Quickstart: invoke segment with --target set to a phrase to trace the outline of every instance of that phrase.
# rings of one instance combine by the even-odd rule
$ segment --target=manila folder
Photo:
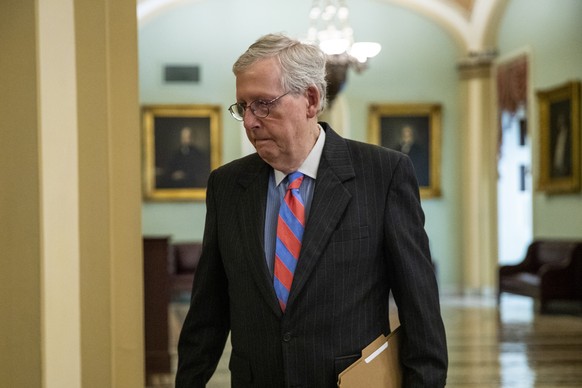
[[[399,357],[399,347],[400,327],[398,327],[387,336],[381,335],[364,349],[362,351],[362,357],[355,362],[339,374],[338,383],[338,388],[385,387],[396,387],[400,388],[402,384],[402,368]]]

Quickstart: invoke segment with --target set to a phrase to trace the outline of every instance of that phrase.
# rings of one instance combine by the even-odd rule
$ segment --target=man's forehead
[[[276,69],[270,70],[267,68],[257,68],[242,72],[236,77],[236,94],[237,100],[248,100],[249,102],[258,99],[270,99],[275,97],[283,92],[282,88],[281,79]]]

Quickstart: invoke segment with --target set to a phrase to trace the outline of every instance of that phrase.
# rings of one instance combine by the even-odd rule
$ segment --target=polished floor
[[[498,310],[495,300],[479,298],[457,299],[443,300],[443,316],[446,327],[450,361],[447,387],[514,387],[518,388],[541,387],[582,387],[582,315],[579,306],[558,306],[555,312],[550,315],[540,315],[534,312],[535,308],[530,297],[502,296],[500,308]]]
[[[449,352],[449,370],[447,387],[460,388],[466,387],[477,388],[499,387],[524,388],[582,387],[582,308],[577,305],[558,306],[552,314],[542,315],[535,313],[536,307],[530,298],[510,295],[503,295],[499,309],[494,298],[489,297],[447,297],[442,300],[442,311],[446,329]],[[225,388],[230,387],[228,364],[230,349],[227,347],[215,374],[207,386],[209,388]],[[180,320],[184,313],[184,306],[174,306],[173,315],[173,331],[179,330]],[[156,387],[171,388],[171,376],[165,376]]]

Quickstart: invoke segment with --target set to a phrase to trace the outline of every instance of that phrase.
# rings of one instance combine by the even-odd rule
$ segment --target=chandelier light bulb
[[[337,13],[338,19],[343,20],[347,20],[348,16],[349,16],[349,12],[347,8],[348,7],[343,6],[341,7],[340,7]]]
[[[345,0],[314,0],[311,10],[309,14],[310,20],[310,27],[308,31],[308,41],[318,45],[324,53],[334,57],[329,60],[351,63],[359,72],[362,68],[361,64],[365,64],[369,58],[376,56],[381,50],[380,44],[372,42],[358,42],[354,43],[354,32],[348,21],[349,13]]]
[[[321,13],[321,9],[318,7],[316,6],[312,8],[310,12],[310,19],[315,20],[319,17]]]
[[[336,12],[336,7],[334,5],[330,4],[325,7],[325,11],[328,15],[333,16]]]
[[[345,39],[339,38],[333,39],[327,39],[320,42],[320,47],[322,51],[328,55],[338,55],[344,53],[348,50],[349,46],[349,42]]]
[[[351,46],[349,54],[353,56],[363,63],[369,58],[375,57],[381,50],[381,44],[374,42],[356,42]]]

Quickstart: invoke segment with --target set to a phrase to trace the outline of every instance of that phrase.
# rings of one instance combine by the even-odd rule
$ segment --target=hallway
[[[495,298],[475,297],[447,297],[442,300],[442,313],[447,333],[449,360],[448,387],[457,388],[473,387],[478,388],[531,388],[578,387],[582,386],[582,307],[578,305],[576,310],[569,309],[570,313],[556,313],[549,315],[534,314],[534,305],[531,299],[524,297],[504,294],[498,311]],[[216,371],[207,388],[230,388],[228,365],[229,349],[228,344]],[[174,307],[174,320],[186,313],[184,306]],[[154,387],[172,388],[170,375],[165,377],[166,384],[159,384]],[[178,322],[174,321],[174,328],[177,328]]]

